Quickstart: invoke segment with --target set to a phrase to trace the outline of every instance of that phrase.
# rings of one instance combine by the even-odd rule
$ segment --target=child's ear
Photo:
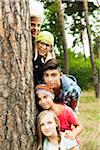
[[[63,72],[60,72],[60,76],[64,75],[63,74]]]

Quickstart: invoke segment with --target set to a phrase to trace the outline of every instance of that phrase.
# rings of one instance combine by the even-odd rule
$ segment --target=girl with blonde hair
[[[38,116],[37,119],[37,123],[38,139],[38,145],[37,150],[76,150],[77,145],[78,145],[76,141],[77,140],[73,140],[67,139],[64,135],[64,131],[62,134],[60,131],[59,119],[57,117],[55,113],[51,110],[46,110],[42,111]]]

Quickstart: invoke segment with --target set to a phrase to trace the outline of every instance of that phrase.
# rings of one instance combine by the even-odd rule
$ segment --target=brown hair
[[[43,71],[44,72],[48,70],[58,69],[61,73],[61,68],[59,64],[56,59],[51,59],[49,60],[44,64]]]

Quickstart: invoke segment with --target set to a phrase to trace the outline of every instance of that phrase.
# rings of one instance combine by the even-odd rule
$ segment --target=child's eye
[[[45,95],[44,98],[45,99],[49,96],[47,95]]]
[[[56,75],[57,74],[52,74],[52,77],[55,77]]]
[[[35,27],[35,24],[34,23],[30,23],[32,24],[30,25]]]
[[[49,121],[48,124],[52,124],[52,121]]]
[[[41,127],[45,125],[43,123],[39,125],[41,126]]]
[[[44,77],[48,77],[48,74],[44,74]]]
[[[40,27],[40,24],[38,24],[38,27]]]
[[[38,98],[38,102],[42,99]]]

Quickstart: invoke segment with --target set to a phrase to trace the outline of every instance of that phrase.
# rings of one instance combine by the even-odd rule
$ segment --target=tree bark
[[[94,58],[93,48],[91,38],[91,32],[89,23],[88,14],[88,5],[87,0],[83,0],[84,3],[85,15],[86,22],[87,32],[89,42],[90,52],[90,57],[92,69],[93,77],[93,81],[95,93],[95,95],[98,99],[100,96],[100,84],[99,77],[96,66]]]
[[[32,48],[31,35],[29,27],[29,11],[28,0],[0,0],[0,150],[29,150],[33,149],[35,150],[35,123],[36,111],[33,86],[32,63]]]
[[[67,45],[65,32],[64,23],[64,17],[62,11],[62,6],[61,8],[62,2],[61,0],[58,0],[58,14],[59,22],[60,26],[61,38],[63,44],[64,56],[64,73],[67,73],[68,75],[69,71],[68,62],[68,58]]]

